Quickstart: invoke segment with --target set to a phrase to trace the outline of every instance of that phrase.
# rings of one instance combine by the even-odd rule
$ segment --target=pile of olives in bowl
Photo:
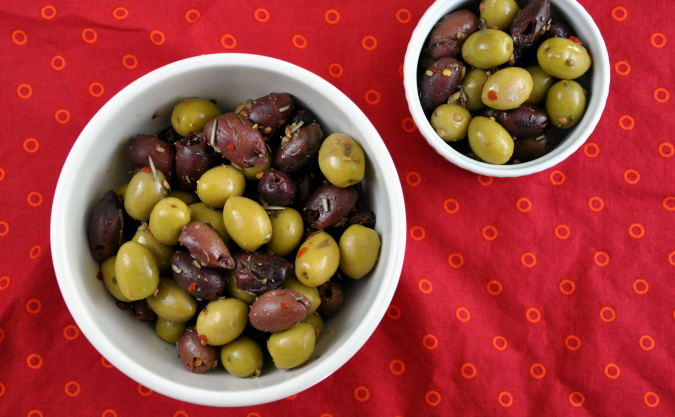
[[[586,109],[587,93],[580,79],[592,65],[591,55],[567,23],[551,18],[550,0],[535,0],[520,9],[515,0],[483,0],[474,11],[464,9],[453,12],[443,17],[433,28],[418,63],[418,88],[421,106],[435,132],[455,150],[472,159],[496,165],[524,163],[542,157],[558,145],[556,129],[569,129],[580,121]]]
[[[366,155],[357,141],[339,132],[325,136],[310,110],[299,105],[291,94],[275,93],[256,99],[250,99],[223,115],[215,102],[200,98],[184,98],[172,109],[171,125],[156,135],[137,135],[125,152],[133,167],[129,183],[105,193],[94,209],[88,228],[90,252],[101,263],[100,278],[120,309],[132,311],[136,318],[153,323],[157,337],[176,345],[178,357],[188,371],[199,373],[216,368],[219,361],[230,374],[240,377],[259,377],[265,358],[270,356],[276,367],[286,370],[307,364],[323,331],[323,316],[338,313],[344,300],[343,287],[368,275],[378,260],[381,240],[374,228],[376,215],[363,206]]]

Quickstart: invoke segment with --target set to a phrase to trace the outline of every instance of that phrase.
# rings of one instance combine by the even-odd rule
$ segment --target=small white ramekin
[[[58,283],[64,299],[79,328],[96,349],[118,369],[136,381],[154,391],[187,402],[213,406],[247,406],[279,400],[307,389],[330,375],[348,361],[367,341],[386,312],[397,286],[405,253],[406,219],[403,195],[398,175],[389,153],[378,132],[359,108],[339,90],[317,75],[287,62],[262,56],[241,54],[213,54],[186,59],[155,70],[127,86],[102,107],[86,126],[72,148],[61,173],[54,197],[51,221],[51,250]],[[172,107],[183,97],[215,98],[222,111],[231,111],[244,100],[263,96],[273,92],[288,92],[316,115],[325,134],[341,132],[353,137],[361,144],[367,156],[367,169],[365,179],[366,203],[377,215],[376,229],[382,240],[380,259],[372,272],[346,289],[344,304],[339,313],[325,320],[325,332],[316,347],[311,364],[288,372],[277,370],[269,359],[258,379],[240,379],[229,374],[222,368],[202,374],[189,373],[177,358],[175,347],[159,339],[151,326],[134,319],[130,313],[119,310],[97,277],[99,265],[90,254],[87,241],[87,227],[93,208],[105,191],[117,188],[128,181],[131,166],[125,155],[129,140],[137,134],[154,134],[169,125]],[[157,108],[160,117],[152,119]]]
[[[437,0],[425,13],[418,23],[411,37],[404,60],[404,86],[410,112],[420,132],[431,146],[447,160],[460,167],[475,173],[495,177],[516,177],[533,174],[552,167],[564,160],[577,150],[590,136],[600,119],[609,93],[610,77],[610,66],[608,54],[604,40],[596,24],[586,10],[576,0],[552,0],[552,17],[568,23],[574,30],[593,57],[593,65],[587,74],[576,80],[588,91],[587,109],[584,116],[578,124],[555,137],[562,142],[545,156],[529,162],[512,165],[494,165],[468,158],[456,151],[437,135],[425,115],[420,104],[417,80],[417,70],[420,54],[434,25],[445,15],[464,8],[472,10],[476,9],[481,0]],[[521,8],[530,1],[517,0]]]

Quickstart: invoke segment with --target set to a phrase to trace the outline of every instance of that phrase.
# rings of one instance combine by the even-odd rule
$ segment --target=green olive
[[[555,79],[544,71],[538,66],[527,67],[526,69],[530,74],[533,80],[533,87],[530,98],[525,103],[538,105],[545,100],[549,90],[555,81]]]
[[[321,303],[320,293],[316,287],[311,287],[307,286],[301,283],[297,278],[290,276],[282,287],[300,293],[310,301],[311,305],[308,315],[313,313],[317,310]]]
[[[484,85],[488,79],[486,71],[481,69],[473,69],[468,71],[461,83],[466,97],[466,109],[472,112],[479,111],[485,107],[481,97]]]
[[[101,272],[105,287],[115,298],[121,301],[126,302],[131,302],[121,291],[117,282],[115,266],[116,262],[116,255],[113,255],[101,262]]]
[[[246,180],[253,181],[260,179],[258,175],[262,175],[261,173],[268,171],[271,167],[273,155],[266,151],[265,155],[267,158],[267,162],[264,164],[262,169],[256,166],[248,168],[242,168],[242,173]]]
[[[346,229],[339,240],[340,258],[339,269],[352,279],[360,279],[371,271],[374,267],[379,256],[380,245],[381,247],[379,236],[374,230],[358,224],[355,224]]]
[[[123,185],[117,190],[117,195],[122,197],[124,196],[129,184],[130,183],[127,183]]]
[[[224,223],[223,215],[223,211],[206,205],[205,203],[197,203],[188,206],[191,216],[192,221],[201,221],[211,226],[223,240],[226,246],[232,247],[234,242],[228,233]]]
[[[156,333],[161,339],[165,341],[173,344],[177,343],[184,327],[186,323],[176,323],[172,322],[159,318],[156,320],[155,327]]]
[[[463,139],[467,136],[469,125],[472,117],[469,111],[464,107],[458,104],[442,104],[433,111],[430,122],[432,126],[440,137],[447,142],[454,142]]]
[[[268,349],[276,366],[281,369],[290,369],[304,364],[313,354],[316,341],[315,331],[312,325],[304,323],[299,323],[289,329],[272,334],[268,341]]]
[[[249,305],[253,304],[253,303],[258,297],[254,294],[246,292],[240,289],[237,285],[233,275],[233,270],[225,270],[227,277],[227,291],[230,296],[242,301]]]
[[[542,43],[537,52],[537,57],[540,67],[547,73],[556,78],[570,80],[578,78],[588,71],[591,65],[591,58],[586,49],[582,46],[569,39],[558,37],[554,37],[546,40]]]
[[[216,105],[210,101],[199,98],[188,98],[186,97],[174,107],[171,117],[171,123],[177,133],[184,137],[190,132],[201,132],[207,122],[216,117],[222,114]]]
[[[197,308],[197,302],[195,298],[180,288],[173,278],[163,277],[160,280],[157,293],[150,296],[146,300],[150,308],[161,318],[176,323],[183,323],[188,321],[196,314]]]
[[[586,92],[577,82],[569,80],[561,80],[553,85],[549,91],[546,100],[546,109],[549,120],[554,126],[564,129],[570,128],[579,122],[584,114],[586,106]]]
[[[158,202],[153,209],[150,215],[149,224],[150,229],[154,237],[161,243],[168,246],[172,246],[177,245],[182,228],[191,222],[191,217],[187,205],[182,201],[177,198],[171,197],[167,197]]]
[[[252,200],[244,197],[232,196],[225,204],[223,212],[224,223],[228,233],[238,246],[247,251],[253,251],[269,241],[272,235],[272,228],[270,219],[266,212],[259,204]]]
[[[249,308],[247,304],[240,300],[232,298],[229,299],[212,301],[201,311],[197,319],[196,328],[201,340],[206,343],[213,346],[220,346],[228,343],[240,336],[246,326],[248,319]]]
[[[328,136],[323,142],[318,155],[320,169],[328,181],[336,186],[343,188],[353,185],[361,181],[365,173],[365,155],[360,145],[354,140],[344,134],[336,133]]]
[[[261,371],[263,363],[263,354],[259,345],[252,339],[243,334],[233,341],[223,346],[220,354],[221,362],[229,373],[237,377],[243,378],[253,375],[258,376]]]
[[[284,257],[294,251],[302,240],[303,234],[303,221],[299,212],[291,208],[286,208],[274,212],[270,215],[270,219],[272,228],[272,236],[266,246],[266,250],[278,256]]]
[[[482,93],[482,99],[483,103],[492,108],[499,110],[506,110],[513,109],[521,105],[529,98],[533,88],[533,81],[530,73],[524,69],[516,67],[510,67],[498,71],[487,80]]]
[[[167,196],[168,191],[163,185],[166,181],[164,175],[158,170],[156,171],[157,179],[153,178],[153,174],[140,169],[132,178],[124,195],[124,206],[127,213],[133,218],[140,221],[148,221],[151,212],[155,205],[163,198]]]
[[[168,197],[172,197],[177,198],[182,201],[189,206],[196,203],[201,202],[195,193],[177,190],[175,190],[168,193]]]
[[[488,163],[501,165],[507,162],[511,157],[513,153],[514,145],[513,139],[503,127],[495,121],[484,117],[478,116],[473,119],[469,128],[469,144],[474,153],[482,160]]]
[[[507,62],[513,52],[513,39],[506,33],[500,30],[492,29],[483,29],[472,34],[464,43],[462,47],[462,56],[465,62],[476,68],[485,69],[499,66]]]
[[[338,268],[340,261],[340,251],[338,246],[334,239],[326,232],[319,232],[307,239],[301,246],[296,256],[295,265],[295,269],[296,275],[300,282],[307,286],[314,287],[320,286],[326,282],[334,275]]]
[[[197,188],[197,194],[202,202],[214,208],[223,208],[227,200],[232,196],[242,196],[244,193],[246,182],[245,178],[242,172],[230,165],[222,165],[210,169],[203,174],[198,181]]]
[[[239,104],[234,111],[236,113],[240,113],[242,109],[243,110],[246,105],[245,101],[244,103]]]
[[[168,246],[161,243],[147,230],[138,230],[131,240],[141,244],[150,250],[156,260],[160,274],[168,274],[171,270],[171,258],[175,251],[171,246]]]
[[[509,30],[513,21],[518,14],[520,10],[518,6],[514,0],[484,0],[480,5],[480,16],[488,26],[497,27],[501,30]]]
[[[141,300],[146,298],[153,294],[158,287],[159,281],[159,272],[157,263],[151,251],[143,245],[137,242],[130,241],[123,244],[118,251],[115,264],[116,280],[120,290],[125,297],[131,301]]]
[[[319,313],[315,313],[309,314],[307,316],[301,323],[311,324],[315,331],[316,341],[318,342],[323,332],[324,328],[324,324],[322,319]]]

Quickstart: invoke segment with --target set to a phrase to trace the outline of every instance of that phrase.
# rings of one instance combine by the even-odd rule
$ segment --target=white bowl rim
[[[404,61],[404,89],[410,112],[417,127],[430,146],[446,159],[459,167],[478,174],[494,177],[516,177],[533,174],[551,168],[564,160],[581,147],[594,130],[600,119],[604,110],[609,92],[611,73],[608,52],[601,32],[588,12],[575,0],[554,0],[554,4],[567,8],[582,20],[584,25],[590,29],[591,37],[599,40],[600,48],[593,48],[593,68],[595,76],[600,76],[599,88],[594,86],[592,96],[583,119],[575,128],[574,136],[566,139],[564,145],[558,146],[559,150],[536,160],[515,165],[494,165],[474,160],[463,155],[453,149],[436,134],[424,114],[419,99],[416,73],[419,54],[432,27],[442,16],[449,12],[454,4],[461,3],[463,0],[437,0],[427,9],[414,30],[408,45]]]
[[[288,76],[293,72],[306,83],[325,91],[340,109],[351,114],[353,119],[367,132],[378,155],[378,159],[385,172],[396,173],[396,167],[380,135],[364,113],[343,93],[327,81],[311,72],[288,62],[260,55],[232,53],[219,53],[186,58],[159,68],[139,78],[120,91],[105,104],[87,124],[74,144],[62,169],[55,192],[52,208],[50,234],[52,258],[59,288],[69,310],[79,328],[89,341],[112,365],[135,381],[161,394],[190,403],[213,406],[235,407],[257,405],[282,399],[307,389],[328,377],[354,356],[370,337],[384,316],[394,295],[401,274],[406,244],[406,217],[404,200],[399,175],[392,175],[383,182],[392,199],[390,207],[392,217],[391,250],[394,261],[386,265],[384,270],[385,280],[371,308],[345,342],[330,353],[334,360],[314,363],[310,372],[300,374],[292,380],[273,386],[238,393],[206,391],[178,384],[174,381],[159,378],[154,374],[132,366],[126,357],[112,344],[103,343],[103,329],[94,325],[90,317],[92,312],[86,310],[77,295],[78,290],[72,277],[78,274],[66,263],[67,249],[64,240],[66,233],[66,203],[74,190],[69,186],[74,180],[73,175],[81,155],[96,137],[95,131],[121,107],[133,100],[135,91],[145,86],[190,70],[196,67],[243,66],[260,68]]]

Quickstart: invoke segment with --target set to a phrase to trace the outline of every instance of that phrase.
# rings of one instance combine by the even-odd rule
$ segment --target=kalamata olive
[[[306,205],[305,220],[310,227],[322,230],[338,223],[346,221],[346,217],[354,206],[358,198],[358,193],[353,187],[341,188],[329,183],[321,186],[308,198]]]
[[[126,154],[133,165],[139,168],[150,167],[149,158],[151,158],[155,168],[163,173],[168,181],[173,180],[175,159],[176,154],[174,146],[170,145],[166,142],[153,135],[141,135],[132,139],[130,143],[130,147],[126,150]]]
[[[113,190],[109,190],[103,196],[94,209],[93,215],[89,224],[89,245],[91,252],[95,259],[99,260],[103,260],[114,254],[118,249],[121,243],[123,226],[124,222],[122,209],[123,207],[122,200]]]
[[[123,311],[130,310],[133,312],[135,318],[141,320],[152,320],[157,317],[156,313],[150,308],[146,300],[142,299],[143,300],[139,300],[131,302],[122,302],[120,301],[116,302],[116,306]]]
[[[240,252],[233,256],[236,264],[234,271],[234,277],[238,288],[244,291],[258,295],[283,286],[289,277],[293,275],[294,266],[288,261],[281,257],[269,254],[257,252]]]
[[[344,296],[341,286],[335,282],[330,281],[318,287],[318,289],[321,299],[321,303],[318,309],[319,312],[331,314],[337,312],[342,305]]]
[[[504,111],[498,111],[495,116],[496,121],[504,127],[511,136],[518,138],[535,135],[543,131],[548,122],[548,118],[546,112],[536,105],[523,104],[517,108]]]
[[[173,127],[174,126],[170,126],[158,133],[157,137],[162,140],[169,144],[174,144],[183,138],[182,136],[177,133]]]
[[[309,125],[315,122],[315,118],[311,111],[305,108],[300,108],[296,103],[295,108],[295,112],[288,122],[290,124],[298,124],[303,121],[303,125]]]
[[[460,10],[443,17],[434,27],[429,39],[429,53],[435,61],[443,57],[453,57],[458,54],[465,40],[478,29],[476,24],[478,17],[473,13],[467,10]]]
[[[240,114],[244,115],[248,114],[248,117],[252,123],[262,127],[269,127],[273,129],[279,128],[288,120],[294,109],[294,101],[291,95],[284,93],[274,93],[269,95],[259,98],[246,105]]]
[[[217,356],[215,347],[208,345],[203,345],[194,325],[188,325],[183,330],[177,344],[178,351],[181,361],[187,370],[196,373],[202,373],[214,367]]]
[[[273,166],[287,173],[292,173],[304,168],[312,162],[316,157],[320,149],[323,138],[323,132],[318,124],[313,123],[307,126],[304,126],[282,139],[281,144],[274,155]]]
[[[244,168],[248,168],[255,166],[262,168],[267,161],[265,142],[260,132],[252,127],[255,125],[246,116],[232,112],[217,117],[208,122],[204,127],[204,135],[210,145],[214,148],[216,152],[221,153],[223,157]],[[217,124],[214,134],[213,127]]]
[[[455,59],[450,57],[445,57],[438,60],[428,68],[422,78],[420,86],[420,102],[424,111],[428,116],[438,106],[447,101],[450,96],[454,93],[462,73],[463,64]]]
[[[186,247],[194,258],[203,266],[210,267],[216,267],[230,269],[234,268],[235,264],[226,245],[216,231],[204,222],[198,221],[194,221],[182,229],[179,239],[180,244]]]
[[[258,184],[258,190],[262,199],[268,204],[278,206],[286,206],[292,203],[297,191],[295,184],[289,175],[282,171],[274,169],[272,169],[262,174]]]
[[[554,37],[570,38],[572,36],[576,36],[572,28],[564,22],[552,19],[545,34],[541,37],[545,40]]]
[[[316,164],[311,164],[308,170],[298,176],[292,178],[296,186],[297,191],[292,206],[297,210],[301,212],[305,206],[306,201],[311,194],[321,185],[322,180],[322,176],[318,167]]]
[[[208,145],[207,140],[202,132],[181,139],[176,144],[176,159],[175,168],[179,189],[186,191],[194,191],[197,187],[197,182],[201,175],[209,169],[214,159],[214,152]]]
[[[343,227],[346,229],[350,226],[355,224],[359,224],[373,229],[376,221],[376,215],[372,211],[362,208],[356,208],[349,213],[347,220]]]
[[[514,143],[514,149],[512,157],[512,161],[515,163],[520,162],[527,162],[538,158],[548,153],[551,148],[551,143],[544,131],[538,134],[533,136],[517,139]]]
[[[506,64],[506,66],[517,66],[521,67],[523,66],[536,56],[536,53],[539,46],[538,42],[528,44],[519,46],[515,46],[513,52],[512,57]]]
[[[521,9],[521,13],[516,17],[511,26],[510,30],[510,34],[513,39],[516,46],[532,43],[545,33],[548,24],[551,17],[550,0],[534,0]]]
[[[252,326],[259,330],[267,332],[277,332],[285,330],[300,322],[305,319],[311,307],[310,301],[301,294],[297,292],[283,289],[269,291],[258,297],[251,307],[249,317],[250,322]]]
[[[226,277],[217,269],[197,266],[193,258],[187,252],[175,252],[171,259],[171,264],[172,274],[177,284],[187,293],[198,298],[208,300],[213,300],[223,295],[226,285]]]

